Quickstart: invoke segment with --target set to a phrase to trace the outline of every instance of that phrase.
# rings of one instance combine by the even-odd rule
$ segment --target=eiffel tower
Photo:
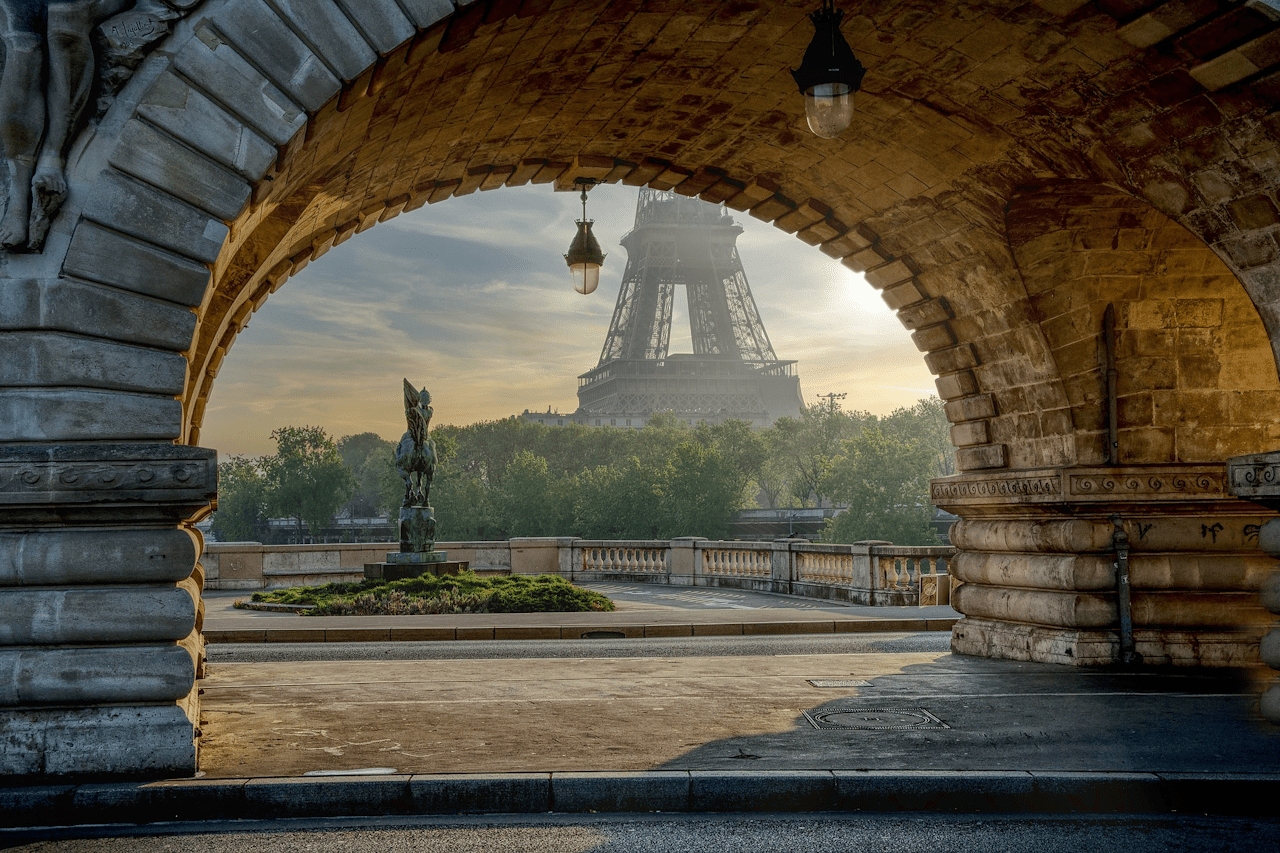
[[[780,416],[798,417],[803,404],[794,361],[778,360],[755,305],[735,241],[744,230],[720,207],[665,191],[640,189],[633,229],[621,239],[629,255],[612,320],[597,367],[579,377],[579,407],[572,420],[592,426],[642,426],[654,412],[671,412],[690,423],[743,419],[758,427],[770,426]],[[693,353],[669,353],[676,286],[686,288]]]

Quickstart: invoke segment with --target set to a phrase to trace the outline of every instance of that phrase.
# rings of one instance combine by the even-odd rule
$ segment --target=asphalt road
[[[683,851],[786,853],[931,853],[960,850],[970,853],[1077,853],[1099,851],[1154,853],[1175,850],[1193,853],[1255,853],[1280,849],[1280,819],[1074,816],[1069,817],[827,814],[815,815],[731,814],[727,815],[495,816],[424,819],[396,818],[217,823],[135,828],[123,831],[86,829],[97,837],[37,839],[27,835],[0,833],[0,847],[37,853],[289,853],[344,851],[352,853],[472,853],[476,851],[518,851],[522,853],[679,853]]]
[[[434,660],[552,658],[580,659],[597,658],[710,657],[740,656],[936,652],[949,651],[950,637],[949,631],[909,633],[729,637],[516,641],[497,640],[477,641],[376,643],[317,643],[217,644],[208,646],[209,662],[246,663],[364,660]]]

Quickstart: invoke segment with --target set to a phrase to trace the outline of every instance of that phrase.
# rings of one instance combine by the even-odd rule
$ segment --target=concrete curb
[[[957,618],[922,619],[805,620],[767,622],[652,624],[443,626],[438,627],[308,628],[205,629],[202,633],[208,643],[397,642],[468,640],[535,640],[617,638],[735,636],[950,631]]]
[[[1069,814],[1074,813],[1147,814],[1169,813],[1268,816],[1280,791],[1280,774],[1005,771],[691,771],[597,772],[302,777],[75,784],[0,788],[0,825],[10,828],[308,817],[505,813],[668,812],[916,812]]]

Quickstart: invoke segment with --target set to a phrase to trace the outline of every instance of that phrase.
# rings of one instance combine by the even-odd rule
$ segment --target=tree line
[[[822,541],[841,542],[880,538],[904,545],[935,543],[927,481],[954,472],[948,426],[940,401],[932,397],[883,417],[840,410],[833,402],[806,410],[799,418],[782,418],[766,430],[752,430],[744,420],[691,426],[669,414],[656,415],[639,430],[545,426],[515,418],[432,429],[439,459],[431,494],[441,541],[496,540],[519,536],[575,536],[591,539],[665,539],[683,535],[725,539],[734,513],[743,508],[847,507],[828,523]],[[283,427],[272,432],[278,452],[256,459],[238,457],[220,464],[219,506],[212,522],[216,537],[226,541],[262,538],[268,517],[293,519],[300,538],[304,526],[317,538],[335,515],[348,518],[397,517],[404,486],[394,466],[394,443],[369,432],[332,439],[319,427]]]

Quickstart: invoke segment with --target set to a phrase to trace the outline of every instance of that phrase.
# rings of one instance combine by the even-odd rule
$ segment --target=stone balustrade
[[[474,570],[505,570],[518,574],[554,573],[579,581],[632,581],[735,588],[800,595],[861,604],[911,606],[949,603],[951,586],[946,567],[956,549],[949,547],[906,547],[883,543],[830,545],[791,540],[772,542],[714,541],[696,538],[668,540],[585,540],[573,538],[518,538],[505,541],[436,543],[454,559],[468,560]],[[207,588],[253,590],[360,580],[364,563],[383,559],[386,551],[397,550],[395,543],[325,544],[292,546],[265,546],[258,543],[211,543],[202,558]]]

